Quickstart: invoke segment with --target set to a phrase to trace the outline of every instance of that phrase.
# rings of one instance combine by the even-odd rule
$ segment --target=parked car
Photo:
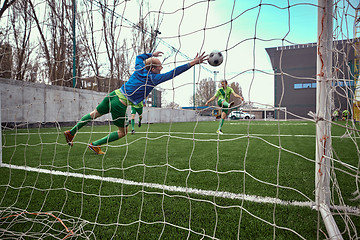
[[[233,119],[231,120],[242,119],[255,119],[255,115],[251,114],[241,111],[233,111],[229,114],[228,118]]]

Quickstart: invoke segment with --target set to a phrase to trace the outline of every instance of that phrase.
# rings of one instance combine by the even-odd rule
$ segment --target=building
[[[274,107],[286,107],[288,114],[287,118],[308,117],[309,111],[316,112],[316,104],[317,44],[315,43],[306,44],[267,48],[265,48],[270,58],[274,74]],[[331,104],[332,110],[339,108],[342,111],[346,109],[351,110],[355,83],[354,82],[354,40],[334,41],[333,62],[332,98],[333,100]],[[277,114],[275,111],[275,119]]]

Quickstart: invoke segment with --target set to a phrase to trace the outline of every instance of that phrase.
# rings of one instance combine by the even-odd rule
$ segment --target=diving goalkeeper
[[[131,76],[127,82],[123,84],[121,88],[109,93],[93,111],[83,116],[77,124],[70,130],[64,132],[67,143],[71,146],[73,146],[73,140],[78,130],[79,130],[89,122],[107,113],[111,113],[114,125],[118,127],[118,130],[113,132],[102,138],[89,144],[88,146],[95,154],[104,154],[100,146],[106,143],[112,142],[121,138],[127,134],[128,126],[127,128],[126,111],[128,105],[133,106],[138,104],[144,100],[156,85],[171,79],[180,74],[186,71],[196,64],[200,64],[207,60],[207,56],[204,52],[201,54],[197,54],[193,60],[186,64],[180,66],[166,73],[162,74],[160,73],[163,68],[160,60],[156,58],[163,54],[160,50],[152,54],[151,53],[138,55],[135,62],[135,71]]]

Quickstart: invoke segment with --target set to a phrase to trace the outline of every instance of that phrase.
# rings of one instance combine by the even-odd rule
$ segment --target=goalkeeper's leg
[[[138,127],[141,127],[142,115],[140,115],[139,118]]]
[[[64,132],[65,138],[66,138],[66,142],[71,146],[73,146],[73,139],[78,130],[79,130],[89,122],[105,114],[109,113],[110,109],[110,103],[116,96],[115,92],[112,92],[105,96],[101,103],[97,106],[95,110],[88,114],[84,115],[76,125],[70,130]]]
[[[84,126],[89,122],[101,116],[103,114],[100,114],[96,109],[90,113],[87,114],[83,116],[80,120],[70,131],[70,133],[74,136],[78,130],[82,128]]]
[[[135,123],[135,114],[131,114],[131,130],[132,128],[131,133],[134,134],[135,132],[135,127],[134,129]]]
[[[125,128],[120,128],[120,126],[118,131],[116,131],[112,132],[108,135],[96,141],[95,141],[88,146],[94,153],[99,154],[104,154],[106,153],[101,150],[100,145],[101,145],[115,141],[123,137],[127,134],[127,127]]]
[[[127,106],[122,103],[117,96],[111,99],[110,104],[110,111],[112,116],[113,122],[114,125],[118,127],[118,131],[115,131],[100,139],[95,141],[87,146],[97,154],[103,154],[105,153],[101,150],[100,145],[101,145],[115,141],[123,137],[127,134],[128,126],[128,121],[126,115],[126,110]]]
[[[138,128],[139,127],[141,127],[141,123],[142,119],[143,108],[139,108],[138,110],[137,108],[137,112],[139,116]]]
[[[65,131],[64,134],[67,143],[71,146],[73,146],[73,139],[78,130],[82,128],[84,126],[89,122],[101,116],[101,115],[96,109],[93,111],[83,116],[77,124],[70,130]]]

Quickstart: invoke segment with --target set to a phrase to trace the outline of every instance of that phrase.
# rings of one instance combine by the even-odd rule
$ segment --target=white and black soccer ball
[[[211,66],[219,66],[223,61],[223,57],[222,53],[216,50],[212,51],[209,55],[208,62]]]

